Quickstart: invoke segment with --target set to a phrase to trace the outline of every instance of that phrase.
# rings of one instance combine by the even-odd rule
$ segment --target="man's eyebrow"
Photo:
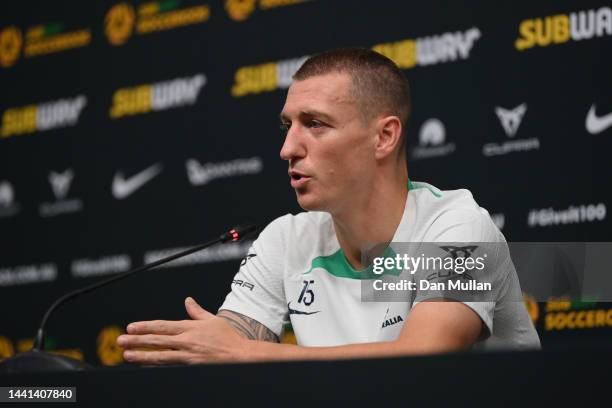
[[[333,118],[331,116],[322,112],[314,110],[306,110],[300,112],[300,116],[310,116],[319,117],[332,122]]]
[[[300,112],[299,116],[302,117],[306,116],[309,117],[318,117],[323,119],[327,121],[333,122],[334,120],[331,116],[322,112],[314,110],[305,110]],[[288,115],[287,115],[283,112],[281,112],[279,116],[280,121],[284,123],[285,122],[290,122],[291,120]]]

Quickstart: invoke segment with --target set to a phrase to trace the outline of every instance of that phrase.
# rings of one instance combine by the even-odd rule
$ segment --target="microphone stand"
[[[218,243],[235,242],[252,232],[256,230],[256,226],[248,224],[239,226],[207,242],[153,262],[93,284],[70,292],[60,297],[49,307],[44,315],[36,335],[32,350],[24,353],[20,353],[3,361],[0,365],[0,373],[14,373],[32,371],[75,370],[81,370],[92,368],[89,364],[70,357],[54,354],[44,351],[45,327],[48,320],[55,310],[61,305],[82,295],[98,289],[142,271],[150,270],[155,267],[212,246]]]

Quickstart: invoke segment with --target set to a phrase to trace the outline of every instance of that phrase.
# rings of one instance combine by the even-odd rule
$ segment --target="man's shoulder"
[[[466,235],[466,239],[470,238],[485,241],[485,240],[496,241],[503,237],[492,221],[488,211],[478,204],[469,190],[464,188],[453,190],[441,190],[427,183],[419,182],[412,182],[413,188],[414,200],[418,216],[417,222],[424,233],[423,239],[434,241],[441,234],[451,228],[458,227],[464,232],[460,235]]]
[[[422,204],[426,204],[437,209],[441,208],[466,209],[476,209],[480,208],[476,202],[472,194],[469,190],[464,188],[452,190],[442,190],[428,183],[415,181],[410,183],[410,193],[414,195],[418,203]]]
[[[266,256],[269,262],[276,262],[279,266],[278,270],[300,270],[309,265],[312,260],[318,256],[328,254],[332,251],[337,249],[338,245],[330,215],[326,213],[316,212],[306,212],[297,214],[286,214],[272,221],[261,233],[254,244],[254,251]]]
[[[331,220],[331,216],[329,213],[316,211],[310,211],[306,212],[301,212],[296,214],[288,213],[277,218],[268,224],[268,226],[273,226],[277,228],[296,229],[304,228],[310,226],[318,226],[329,223]]]
[[[277,218],[268,224],[261,235],[271,235],[285,240],[289,238],[296,239],[312,238],[314,236],[321,236],[327,234],[333,230],[331,215],[324,212],[309,211],[295,214],[288,213]]]

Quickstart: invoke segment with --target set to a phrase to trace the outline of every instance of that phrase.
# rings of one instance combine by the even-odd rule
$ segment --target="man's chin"
[[[302,193],[296,191],[296,195],[298,203],[303,210],[310,211],[325,211],[325,207],[322,202],[312,195],[314,194]]]

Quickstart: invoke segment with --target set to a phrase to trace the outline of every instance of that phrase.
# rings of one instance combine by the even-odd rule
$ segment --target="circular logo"
[[[534,324],[536,323],[539,317],[539,307],[534,297],[526,293],[523,294],[523,299],[528,313],[531,319]]]
[[[7,338],[3,336],[0,336],[0,361],[6,358],[11,357],[14,353],[14,348],[12,342]]]
[[[243,21],[247,19],[253,12],[255,8],[256,4],[256,0],[225,0],[225,8],[230,18],[236,21]]]
[[[0,32],[0,66],[7,67],[13,65],[18,58],[20,54],[23,41],[20,29],[15,26],[9,26]]]
[[[135,18],[133,7],[129,4],[125,3],[119,3],[111,8],[108,12],[105,18],[105,33],[110,43],[111,44],[116,46],[124,44],[131,35],[133,29]]]
[[[419,141],[422,146],[431,145],[441,145],[445,140],[445,129],[443,124],[439,119],[432,118],[425,121],[421,127],[419,135]]]
[[[123,362],[123,349],[118,346],[115,339],[125,333],[119,326],[108,326],[103,328],[97,338],[97,350],[98,356],[102,364],[105,365],[110,366],[119,364]]]

